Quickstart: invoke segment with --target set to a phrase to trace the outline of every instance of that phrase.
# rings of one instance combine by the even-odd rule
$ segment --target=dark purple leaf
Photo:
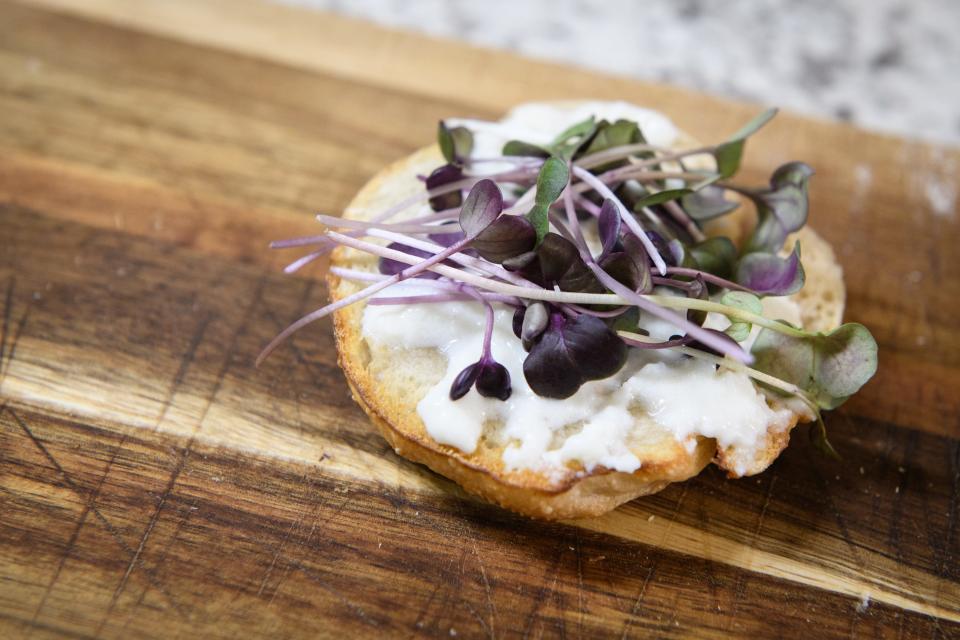
[[[451,385],[450,394],[451,400],[457,400],[466,395],[473,386],[479,375],[480,371],[479,362],[470,365],[463,369],[457,376]]]
[[[601,207],[597,221],[599,236],[603,246],[600,258],[602,258],[614,251],[616,245],[619,240],[621,228],[621,217],[617,208],[613,201],[609,199],[605,199]]]
[[[612,277],[622,284],[634,291],[636,291],[644,286],[644,281],[642,275],[635,262],[626,252],[616,252],[610,254],[602,259],[598,262],[599,266]]]
[[[536,241],[536,235],[532,225],[526,218],[519,216],[503,215],[477,234],[470,245],[484,258],[492,262],[501,262],[510,258],[524,254],[532,250]]]
[[[477,392],[482,396],[487,397],[493,397],[505,402],[510,396],[512,392],[511,379],[509,373],[505,367],[496,361],[491,360],[486,362],[482,361],[479,364],[479,372],[475,384]]]
[[[653,288],[649,257],[645,248],[637,237],[631,233],[624,234],[623,241],[624,252],[633,260],[639,276],[638,286],[635,290],[639,293],[650,293]]]
[[[779,251],[783,246],[788,234],[796,231],[803,227],[807,220],[808,212],[808,182],[813,173],[813,169],[804,163],[794,162],[782,166],[772,175],[770,190],[751,192],[744,192],[755,204],[758,215],[758,223],[747,244],[746,252],[762,251],[771,253]]]
[[[463,174],[461,168],[452,164],[448,164],[437,168],[425,179],[425,186],[428,191],[463,179]],[[435,211],[441,211],[457,207],[461,204],[463,199],[461,190],[457,190],[448,193],[432,197],[429,201],[431,208]]]
[[[536,251],[529,251],[505,259],[500,263],[507,271],[521,271],[530,265],[537,257]]]
[[[800,259],[800,244],[796,243],[793,251],[788,258],[784,259],[774,254],[759,252],[749,253],[742,257],[737,267],[735,280],[739,284],[759,294],[780,296],[794,293],[800,290],[804,283],[804,272]]]
[[[549,328],[531,350],[524,362],[524,375],[532,390],[539,395],[552,398],[567,398],[574,394],[584,382],[608,377],[620,370],[626,360],[627,348],[623,341],[600,319],[587,315],[581,315],[569,320],[559,313],[551,315]]]
[[[655,248],[664,260],[668,266],[680,266],[674,259],[673,253],[667,240],[659,233],[655,231],[647,230],[645,232]],[[645,252],[643,245],[638,242],[635,245]],[[625,238],[629,236],[633,234],[625,234]]]
[[[443,230],[450,230],[429,234],[428,238],[435,243],[445,247],[448,247],[463,240],[464,236],[463,232],[459,229],[459,225],[453,224],[446,224],[442,225],[438,225],[436,229]]]
[[[461,208],[459,220],[462,229],[467,237],[471,238],[475,237],[494,222],[500,214],[503,208],[503,201],[501,191],[493,180],[485,179],[476,183],[470,191]]]
[[[513,332],[517,338],[521,338],[523,322],[524,320],[527,307],[520,305],[515,310],[512,320],[512,328]]]
[[[555,233],[551,232],[545,236],[537,251],[541,273],[544,281],[552,283],[560,280],[579,256],[577,249],[570,241]]]
[[[387,275],[394,275],[408,268],[412,265],[388,258],[380,258],[378,266],[380,273]],[[403,252],[419,258],[428,258],[433,256],[434,254],[399,243],[394,243],[388,244],[387,248]],[[425,279],[434,279],[440,276],[432,271],[425,271],[416,276]]]

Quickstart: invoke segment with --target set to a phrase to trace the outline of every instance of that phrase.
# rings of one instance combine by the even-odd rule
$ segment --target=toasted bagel
[[[486,429],[475,452],[469,454],[430,438],[416,405],[441,378],[445,368],[445,356],[436,349],[400,349],[371,344],[362,334],[363,301],[335,312],[334,321],[338,359],[354,398],[398,454],[423,465],[461,485],[467,491],[516,512],[543,519],[572,519],[599,515],[635,498],[662,490],[668,484],[689,479],[712,461],[732,476],[757,474],[767,468],[787,445],[792,427],[810,417],[795,409],[787,427],[770,428],[761,446],[742,450],[735,446],[723,448],[712,438],[698,437],[693,447],[681,443],[669,432],[660,428],[639,409],[632,411],[637,421],[630,448],[642,464],[632,474],[598,467],[589,471],[572,464],[560,473],[508,468],[503,463],[504,444]],[[805,328],[825,331],[840,325],[845,295],[842,272],[828,243],[806,227],[796,235],[802,243],[806,285],[793,299],[798,303]],[[363,187],[343,213],[346,218],[365,220],[424,188],[414,176],[427,173],[444,162],[436,145],[420,150],[382,170]],[[371,271],[377,270],[377,258],[341,246],[332,255],[332,265]],[[736,241],[751,224],[752,211],[746,205],[727,218],[721,231]],[[361,289],[364,285],[327,274],[331,300],[339,300]],[[676,147],[693,147],[696,142],[681,134]],[[417,213],[412,209],[397,217],[397,221]]]

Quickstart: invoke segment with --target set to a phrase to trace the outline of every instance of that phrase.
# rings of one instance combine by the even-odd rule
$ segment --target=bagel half
[[[431,439],[418,413],[417,404],[441,378],[446,368],[445,356],[436,349],[403,349],[370,344],[361,332],[365,302],[357,303],[335,312],[334,321],[338,359],[354,398],[398,454],[423,465],[461,485],[465,490],[511,510],[534,517],[546,519],[572,519],[599,515],[635,498],[662,490],[666,485],[693,477],[712,461],[733,477],[756,474],[767,468],[787,445],[792,427],[811,417],[795,410],[787,428],[770,428],[760,446],[744,451],[735,446],[721,448],[713,438],[698,437],[693,448],[684,445],[638,410],[633,412],[637,420],[630,449],[642,463],[634,473],[617,472],[599,466],[588,472],[573,465],[561,473],[506,469],[502,456],[506,443],[500,442],[486,428],[475,451],[469,454]],[[806,286],[792,298],[798,303],[805,328],[826,331],[840,325],[845,294],[841,271],[830,245],[806,227],[796,235],[802,244]],[[344,212],[344,217],[365,220],[424,188],[415,175],[426,174],[444,162],[438,149],[431,145],[383,169],[362,188]],[[376,272],[377,258],[342,246],[332,254],[332,265]],[[752,208],[744,206],[722,219],[722,233],[737,241],[752,225]],[[339,300],[361,289],[365,285],[327,274],[331,300]],[[696,145],[688,136],[680,135],[678,148]],[[413,207],[396,220],[415,215]]]

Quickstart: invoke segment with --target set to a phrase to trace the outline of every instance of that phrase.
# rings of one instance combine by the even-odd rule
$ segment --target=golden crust
[[[634,498],[659,491],[672,482],[683,481],[697,474],[712,460],[732,476],[757,474],[770,464],[788,444],[790,431],[801,416],[795,414],[788,428],[770,432],[765,443],[749,461],[733,448],[719,449],[713,439],[699,438],[690,450],[665,433],[651,435],[632,447],[642,464],[634,474],[598,468],[589,473],[582,468],[569,467],[565,472],[547,474],[530,470],[508,471],[502,463],[503,444],[483,438],[472,455],[432,440],[415,408],[424,391],[442,375],[442,360],[431,360],[429,354],[372,350],[360,333],[364,303],[358,303],[333,314],[339,365],[345,374],[353,396],[398,454],[426,466],[461,485],[467,491],[516,512],[544,519],[566,519],[596,516]],[[441,160],[435,148],[425,148],[385,168],[360,190],[345,212],[345,217],[361,219],[386,208],[421,186],[410,177],[438,165]],[[333,253],[332,264],[357,268],[372,268],[376,263],[370,257],[342,247]],[[327,280],[332,300],[342,299],[361,287],[328,273]],[[828,244],[808,233],[803,244],[810,241],[824,246],[815,250],[833,260]],[[830,284],[831,299],[843,301],[842,280]],[[420,369],[406,369],[414,361]],[[431,365],[437,375],[430,381]]]

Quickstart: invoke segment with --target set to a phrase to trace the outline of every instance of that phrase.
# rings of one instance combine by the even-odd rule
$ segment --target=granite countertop
[[[960,37],[960,2],[953,0],[649,0],[640,3],[629,0],[490,0],[279,0],[486,46],[512,50],[528,56],[564,62],[641,79],[671,83],[729,97],[776,105],[808,115],[849,121],[864,128],[949,144],[960,144]]]

